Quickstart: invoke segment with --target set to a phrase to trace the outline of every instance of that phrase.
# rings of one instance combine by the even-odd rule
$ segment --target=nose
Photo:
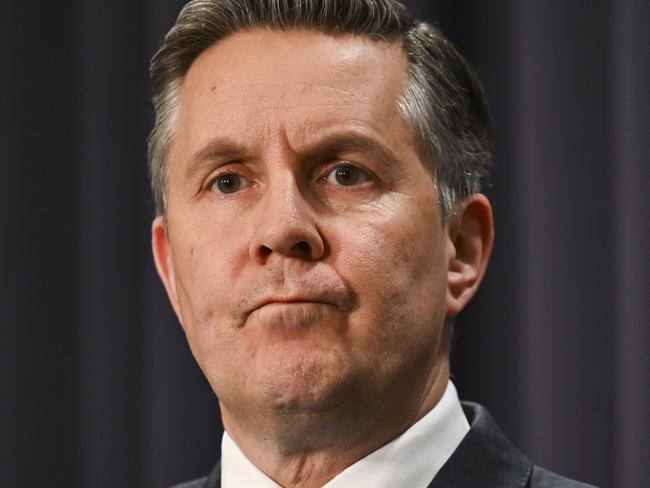
[[[258,204],[259,214],[250,244],[249,252],[252,258],[260,264],[265,264],[270,259],[272,255],[276,255],[310,261],[321,259],[325,252],[325,243],[319,230],[313,210],[300,192],[294,179],[288,177],[285,183],[269,189],[262,199]]]

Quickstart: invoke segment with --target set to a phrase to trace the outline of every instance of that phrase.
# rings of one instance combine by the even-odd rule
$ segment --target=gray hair
[[[149,167],[157,214],[164,215],[166,211],[166,198],[168,154],[175,132],[180,102],[180,90],[190,66],[199,55],[217,42],[238,31],[266,28],[283,31],[294,29],[307,29],[331,35],[359,35],[399,45],[407,58],[408,77],[397,105],[400,114],[413,132],[416,143],[422,155],[430,164],[438,189],[441,212],[446,220],[458,202],[481,190],[482,181],[489,175],[493,158],[490,120],[485,94],[480,81],[470,66],[438,29],[430,24],[413,18],[403,5],[394,0],[193,0],[186,4],[152,60],[150,69],[155,122],[149,138]]]

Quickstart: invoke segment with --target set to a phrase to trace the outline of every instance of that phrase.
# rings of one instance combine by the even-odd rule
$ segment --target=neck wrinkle
[[[449,377],[449,362],[445,357],[431,373],[430,379],[422,395],[410,402],[410,413],[402,416],[403,422],[388,421],[396,410],[392,406],[400,404],[400,398],[385,404],[382,412],[377,412],[375,421],[368,423],[365,429],[350,442],[350,429],[334,428],[341,425],[333,421],[325,422],[326,428],[320,428],[316,435],[319,439],[324,436],[328,442],[320,442],[317,447],[295,450],[286,442],[285,437],[262,432],[261,435],[247,435],[247,432],[239,427],[222,403],[221,407],[223,423],[225,430],[253,466],[279,486],[285,488],[302,488],[321,487],[347,468],[397,437],[423,417],[438,403],[444,393]],[[342,433],[338,440],[329,435],[324,435],[323,430],[333,433]],[[291,419],[287,418],[285,424],[287,430],[291,428]],[[323,413],[318,413],[318,417],[322,420]]]

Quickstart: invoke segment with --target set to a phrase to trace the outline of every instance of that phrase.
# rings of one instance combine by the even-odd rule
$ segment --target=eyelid
[[[325,183],[338,168],[345,167],[351,167],[356,169],[360,175],[361,181],[352,185],[343,185],[335,183],[338,187],[351,189],[355,187],[361,186],[369,182],[377,181],[375,174],[361,165],[347,160],[337,160],[325,165],[325,166],[316,180]],[[218,168],[209,175],[205,180],[202,191],[223,196],[231,195],[230,194],[211,190],[219,178],[225,175],[235,175],[242,179],[244,183],[238,190],[232,193],[233,194],[245,189],[256,186],[254,181],[249,177],[243,175],[248,172],[239,168],[232,168],[230,162]],[[240,164],[234,163],[238,166]]]
[[[361,174],[365,181],[352,185],[347,185],[348,188],[361,185],[369,181],[373,181],[376,179],[372,172],[359,165],[346,160],[340,160],[336,162],[326,166],[325,170],[319,180],[323,181],[327,181],[330,177],[338,168],[345,167],[351,167],[356,169]],[[346,187],[346,185],[338,185],[342,187]]]
[[[215,194],[224,196],[240,192],[241,190],[252,187],[252,183],[250,179],[242,175],[242,173],[233,169],[224,168],[220,168],[217,172],[213,173],[210,177],[206,179],[206,184],[203,191],[209,192]],[[234,175],[238,177],[242,180],[242,185],[235,191],[231,193],[224,193],[220,191],[214,191],[212,190],[219,178],[228,175]]]

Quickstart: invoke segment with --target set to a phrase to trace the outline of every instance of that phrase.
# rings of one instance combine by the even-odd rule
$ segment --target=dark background
[[[154,272],[148,241],[153,209],[146,174],[145,140],[151,124],[147,62],[184,2],[168,0],[79,0],[75,2],[1,2],[0,33],[0,486],[160,487],[206,473],[218,456],[220,442],[217,403],[195,364]],[[497,249],[480,295],[457,323],[454,369],[461,397],[486,403],[509,436],[538,463],[562,473],[608,487],[643,487],[650,478],[650,322],[645,302],[650,298],[650,211],[647,203],[650,180],[649,30],[650,4],[647,0],[538,1],[526,0],[408,2],[424,18],[435,19],[479,71],[486,84],[495,117],[498,164],[490,195],[496,211]]]

